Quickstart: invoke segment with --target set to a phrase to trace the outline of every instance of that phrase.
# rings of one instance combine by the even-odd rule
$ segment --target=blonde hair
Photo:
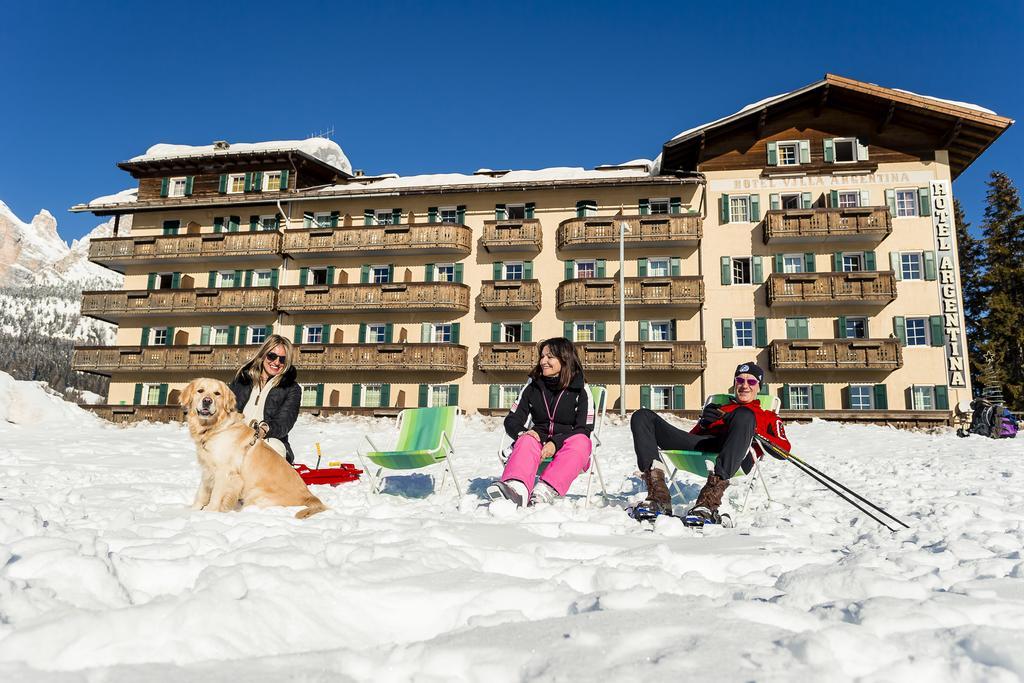
[[[259,348],[256,353],[245,362],[236,372],[236,379],[241,377],[246,372],[253,386],[262,386],[263,363],[268,353],[278,346],[284,346],[286,356],[283,368],[277,377],[282,377],[292,368],[294,347],[290,340],[277,334],[271,334]]]

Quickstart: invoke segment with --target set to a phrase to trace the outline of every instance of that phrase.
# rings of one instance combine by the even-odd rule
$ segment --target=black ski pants
[[[695,435],[676,428],[650,409],[640,409],[633,414],[630,423],[639,470],[648,472],[658,457],[658,449],[669,450],[688,450],[718,453],[714,470],[720,478],[729,479],[738,471],[750,447],[756,428],[756,416],[749,408],[739,407],[726,415],[724,419],[727,430],[726,435]]]

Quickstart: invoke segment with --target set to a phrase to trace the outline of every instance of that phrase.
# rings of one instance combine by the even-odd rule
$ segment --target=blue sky
[[[43,207],[57,215],[61,235],[70,241],[91,229],[100,218],[66,213],[70,205],[132,186],[132,179],[114,165],[158,142],[201,144],[301,138],[329,127],[356,167],[371,173],[471,172],[478,168],[533,168],[562,165],[586,167],[657,155],[663,142],[679,131],[732,112],[747,103],[813,82],[828,72],[944,98],[974,102],[1011,118],[1024,117],[1020,49],[1024,34],[1024,2],[903,2],[893,6],[831,3],[539,2],[492,3],[398,2],[182,2],[173,3],[97,2],[5,2],[0,9],[0,94],[0,197],[25,221]],[[1023,124],[1016,124],[953,185],[975,226],[980,222],[987,174],[997,168],[1024,186]]]

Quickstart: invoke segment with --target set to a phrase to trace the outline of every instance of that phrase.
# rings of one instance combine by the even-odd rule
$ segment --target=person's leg
[[[724,420],[728,430],[727,434],[721,442],[719,455],[715,465],[715,474],[719,477],[726,480],[731,479],[738,470],[750,447],[756,428],[756,417],[753,411],[747,408],[741,407],[729,413]]]
[[[567,438],[562,447],[555,454],[552,461],[540,476],[541,480],[549,485],[561,496],[565,496],[573,481],[589,466],[592,447],[590,439],[580,433]]]
[[[515,443],[501,477],[501,481],[506,482],[510,480],[518,481],[525,485],[527,499],[533,490],[541,457],[542,445],[531,436],[523,434]]]
[[[650,471],[652,464],[658,459],[658,450],[706,450],[706,442],[712,437],[691,434],[673,426],[650,409],[640,409],[633,414],[630,423],[637,460],[638,468],[644,472]]]

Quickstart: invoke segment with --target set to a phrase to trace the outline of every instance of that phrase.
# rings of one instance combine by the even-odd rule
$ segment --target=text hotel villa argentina
[[[92,409],[111,420],[181,419],[177,393],[195,376],[229,377],[272,331],[293,339],[305,411],[393,414],[402,408],[457,403],[469,411],[506,411],[536,359],[538,340],[563,335],[577,341],[589,382],[608,386],[610,409],[643,407],[695,416],[705,395],[729,389],[736,364],[753,358],[767,370],[768,392],[780,397],[784,419],[828,418],[919,425],[947,423],[952,405],[971,396],[950,183],[1013,123],[981,107],[887,88],[828,74],[822,80],[689,130],[664,143],[656,158],[585,169],[496,170],[403,177],[355,172],[338,144],[326,139],[203,146],[158,145],[120,165],[139,186],[71,209],[115,218],[115,236],[91,242],[90,260],[125,275],[124,290],[83,292],[82,314],[118,324],[116,347],[76,347],[74,369],[111,376],[108,401]],[[624,223],[624,288],[619,285],[619,242]],[[619,364],[626,364],[626,396],[619,392]],[[619,324],[619,297],[625,297],[625,327]]]

